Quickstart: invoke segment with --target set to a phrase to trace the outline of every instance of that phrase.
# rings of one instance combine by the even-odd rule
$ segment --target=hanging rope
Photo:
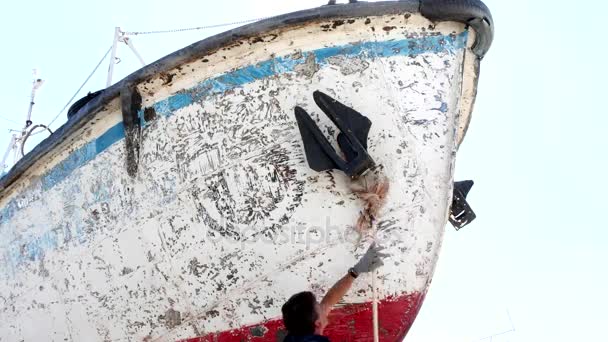
[[[359,217],[355,226],[356,231],[362,235],[370,233],[376,233],[373,229],[378,217],[380,216],[382,209],[386,203],[387,197],[390,187],[390,183],[387,177],[384,175],[382,166],[377,166],[367,173],[352,181],[350,186],[351,190],[364,204],[363,209],[360,213]]]
[[[229,26],[244,24],[258,21],[269,18],[267,17],[263,17],[261,18],[251,19],[226,23],[210,25],[196,27],[175,29],[166,30],[144,31],[125,32],[126,35],[144,35],[153,34],[172,33],[189,31],[198,30],[202,30],[215,28]]]
[[[364,205],[356,224],[355,228],[361,235],[368,234],[372,236],[374,244],[376,240],[377,229],[375,225],[386,202],[390,184],[388,178],[383,174],[381,166],[351,183],[351,189],[356,196],[363,201]],[[374,270],[371,275],[372,299],[373,342],[379,342],[379,317],[378,313],[377,270]]]
[[[79,93],[86,84],[97,70],[102,63],[110,52],[112,48],[112,46],[110,46],[99,62],[97,64],[93,70],[88,76],[78,89],[74,94],[67,102],[65,105],[56,115],[46,127],[50,127],[56,120],[65,110]]]

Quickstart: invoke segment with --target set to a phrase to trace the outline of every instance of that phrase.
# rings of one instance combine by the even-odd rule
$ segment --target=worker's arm
[[[338,303],[351,287],[355,279],[355,277],[349,273],[345,275],[333,285],[327,293],[322,300],[320,304],[323,311],[327,314],[330,312],[334,305]]]
[[[332,286],[320,303],[321,309],[325,314],[329,314],[335,304],[337,304],[349,290],[358,275],[372,271],[383,265],[382,258],[389,255],[380,252],[383,248],[372,244],[368,250],[354,267],[350,269],[348,273]]]

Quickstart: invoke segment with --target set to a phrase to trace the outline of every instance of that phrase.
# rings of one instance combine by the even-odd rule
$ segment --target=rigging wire
[[[250,19],[239,21],[195,27],[164,30],[142,31],[123,32],[124,35],[144,35],[153,34],[172,33],[215,28],[236,25],[249,23],[258,21],[263,20],[270,17],[259,17],[261,18]],[[82,84],[61,110],[60,110],[47,126],[50,127],[69,105],[82,89],[94,74],[110,52],[112,48],[111,45],[93,70]]]
[[[0,119],[6,120],[7,122],[16,123],[14,124],[20,125],[20,123],[18,123],[18,122],[8,118],[1,116],[0,115]]]
[[[95,73],[111,51],[113,50],[111,45],[91,72],[77,90],[62,108],[49,123],[48,125],[44,125],[40,124],[33,127],[28,131],[21,146],[21,155],[25,154],[23,150],[25,140],[30,137],[41,133],[46,130],[52,134],[50,127],[68,107]],[[202,30],[230,26],[250,23],[255,22],[269,18],[270,17],[259,17],[261,18],[250,19],[225,23],[201,26],[195,27],[164,30],[142,31],[122,32],[123,35],[145,35],[154,34],[175,33],[198,30]],[[19,125],[17,121],[1,116],[0,119]],[[35,128],[43,128],[39,132],[34,132]]]
[[[172,33],[190,31],[197,30],[201,30],[229,26],[249,23],[258,21],[263,20],[270,17],[260,17],[262,18],[251,19],[226,23],[210,25],[195,27],[175,29],[166,30],[144,31],[125,32],[125,34],[130,35],[146,35],[151,34]]]
[[[175,29],[165,30],[141,31],[123,32],[123,35],[133,35],[131,36],[140,35],[157,34],[183,32],[187,31],[200,30],[215,28],[229,26],[243,24],[254,22],[262,20],[269,18],[270,17],[262,17],[260,18],[250,19],[239,21],[195,27]],[[112,46],[110,46],[107,51],[90,74],[74,94],[60,111],[56,115],[46,127],[50,127],[56,120],[65,110],[86,84],[97,70],[101,64],[105,59],[112,49]]]
[[[56,120],[64,111],[70,104],[73,100],[79,93],[86,84],[94,74],[102,63],[106,58],[110,52],[112,48],[112,46],[110,46],[106,52],[97,64],[93,70],[88,76],[78,89],[74,94],[68,101],[64,106],[56,115],[46,127],[50,127]]]

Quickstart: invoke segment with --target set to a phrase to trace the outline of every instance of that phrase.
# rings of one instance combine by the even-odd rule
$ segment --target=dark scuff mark
[[[139,321],[135,321],[131,323],[130,322],[129,326],[134,328],[139,329],[147,325],[146,324],[146,323]],[[149,339],[147,340],[144,337],[144,341],[148,341],[152,341],[152,339],[150,335],[148,335]]]
[[[251,45],[256,43],[265,42],[270,42],[274,40],[278,37],[278,35],[273,33],[274,34],[269,34],[265,36],[260,37],[260,36],[252,38],[249,39],[249,44]]]
[[[201,276],[203,272],[205,272],[207,268],[205,265],[201,265],[196,257],[194,257],[194,258],[190,260],[188,267],[189,271],[189,273],[195,275],[193,276],[199,277]]]
[[[250,334],[255,337],[263,337],[268,330],[267,328],[261,325],[253,327],[250,328]]]
[[[199,336],[203,334],[201,332],[198,328],[193,322],[188,323],[193,330],[195,336]]]
[[[260,42],[264,42],[264,39],[260,37],[255,37],[251,39],[250,39],[249,43],[252,44],[258,43]]]
[[[298,60],[303,58],[303,55],[301,50],[298,50],[289,57],[294,60]]]
[[[223,237],[231,238],[235,241],[240,241],[241,237],[239,230],[235,225],[235,220],[236,214],[234,210],[235,204],[234,199],[230,196],[230,192],[228,186],[224,173],[209,176],[205,181],[208,191],[201,195],[200,190],[193,189],[191,196],[196,208],[196,217],[199,222],[203,222],[210,229],[207,233],[214,238],[218,234]],[[210,215],[207,209],[204,205],[201,196],[211,198],[215,204],[218,211],[223,213],[223,217],[228,221],[224,223],[219,222]]]
[[[204,58],[203,57],[202,62],[206,63],[210,61],[208,60],[210,59]],[[194,69],[193,70],[194,72]]]
[[[170,329],[174,328],[178,326],[182,323],[181,312],[175,310],[171,308],[166,311],[164,315],[159,317],[159,321],[164,321],[164,324]]]
[[[121,270],[120,275],[123,276],[129,274],[133,272],[133,269],[128,267],[125,267]]]
[[[274,304],[274,302],[273,298],[269,298],[265,300],[264,300],[263,304],[265,308],[272,308]]]
[[[377,223],[377,229],[380,234],[384,235],[389,234],[393,231],[403,229],[399,226],[399,222],[397,219],[391,218],[390,219],[386,219],[382,220]]]
[[[251,314],[258,314],[261,312],[262,306],[261,306],[258,298],[256,297],[253,298],[253,299],[247,302],[248,307],[251,309]]]
[[[93,211],[92,209],[91,215],[95,221],[99,221],[100,217],[100,213],[99,213],[98,209],[94,209]]]
[[[344,25],[344,20],[337,20],[333,21],[333,23],[331,27],[334,29],[339,26]]]
[[[329,189],[335,189],[337,184],[333,173],[332,171],[326,171],[324,172],[328,179],[330,183],[330,185],[326,187]]]
[[[136,87],[132,85],[131,86],[127,86],[121,90],[121,103],[124,129],[125,133],[126,163],[128,176],[134,177],[137,173],[139,161],[139,156],[141,136],[141,125],[138,113],[141,108],[142,99]]]
[[[383,30],[387,32],[392,31],[390,30],[396,29],[396,26],[387,26],[383,27]]]
[[[50,276],[50,272],[46,268],[44,264],[44,258],[42,258],[40,259],[39,268],[39,275],[43,277],[44,278],[46,278]]]
[[[371,23],[371,19],[369,18],[367,18],[364,23],[366,25],[370,24]]]
[[[145,122],[150,122],[156,119],[157,115],[155,109],[152,107],[146,107],[144,110],[144,118]]]
[[[162,85],[167,85],[171,83],[175,75],[176,74],[166,73],[162,73],[161,72],[160,77],[163,82]]]
[[[355,23],[356,20],[352,19],[351,19],[347,20],[348,25],[349,24],[351,24]]]

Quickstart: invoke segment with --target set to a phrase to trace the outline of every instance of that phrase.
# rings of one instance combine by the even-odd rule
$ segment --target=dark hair
[[[305,291],[293,295],[282,307],[283,320],[286,330],[293,335],[310,335],[315,333],[315,321],[319,318],[315,307],[317,300],[312,292]]]

